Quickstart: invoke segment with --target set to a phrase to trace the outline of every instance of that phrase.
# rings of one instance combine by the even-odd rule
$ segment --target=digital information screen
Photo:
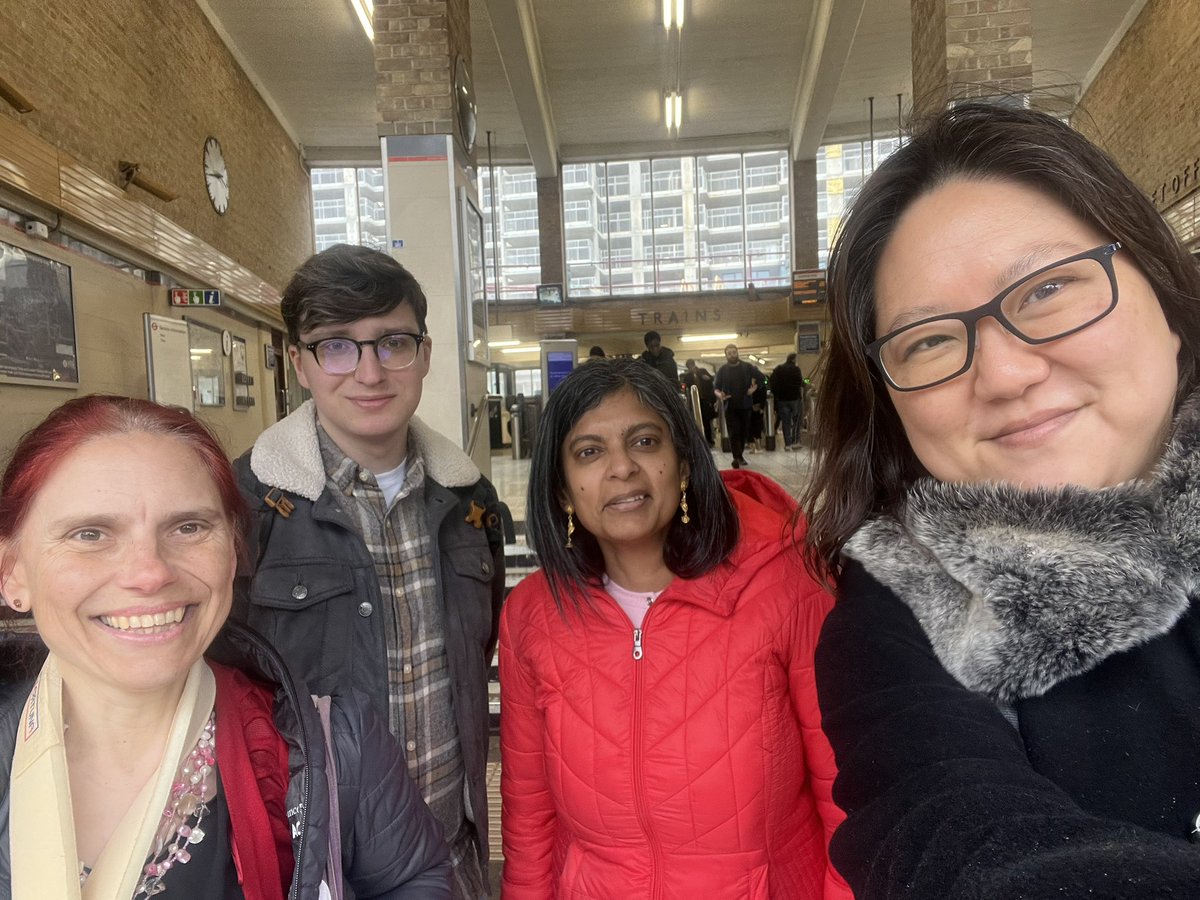
[[[548,379],[547,392],[553,391],[558,385],[572,370],[575,364],[575,353],[571,351],[547,351],[547,373]]]

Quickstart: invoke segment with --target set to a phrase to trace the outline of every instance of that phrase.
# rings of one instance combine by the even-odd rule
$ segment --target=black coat
[[[967,900],[1078,900],[1200,897],[1200,746],[1200,404],[1193,400],[1183,411],[1154,478],[1096,491],[1077,488],[1025,492],[1009,486],[918,483],[906,498],[902,522],[886,517],[870,521],[851,540],[835,607],[825,624],[815,657],[824,726],[840,768],[833,797],[849,816],[831,843],[831,858],[862,900]]]
[[[330,722],[337,767],[343,872],[347,897],[395,900],[450,900],[449,854],[438,827],[407,773],[403,752],[371,710],[366,698],[358,694],[333,697]],[[205,656],[277,686],[274,722],[288,745],[291,779],[286,793],[296,861],[289,900],[316,900],[325,869],[328,844],[329,798],[321,723],[306,686],[291,675],[279,655],[258,634],[230,621]],[[33,681],[23,680],[0,684],[0,896],[8,897],[11,880],[9,829],[9,779],[19,721]]]
[[[782,402],[798,401],[802,399],[804,387],[803,374],[798,364],[785,362],[776,367],[772,372],[770,378],[770,388],[776,400]]]

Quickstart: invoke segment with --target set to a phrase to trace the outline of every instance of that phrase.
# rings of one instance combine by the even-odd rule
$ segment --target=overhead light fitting
[[[678,340],[683,343],[696,343],[722,341],[730,341],[734,340],[738,337],[738,333],[723,333],[721,334],[707,334],[681,335]]]
[[[540,352],[541,348],[539,344],[531,344],[505,348],[501,352],[504,354],[523,354]]]
[[[171,202],[177,199],[177,195],[161,185],[140,174],[140,164],[122,160],[119,162],[120,186],[126,192],[131,184],[165,202]]]
[[[682,29],[684,22],[685,0],[662,0],[663,25],[665,30],[670,30],[673,26],[678,29]]]
[[[667,130],[678,132],[681,126],[682,116],[682,94],[678,91],[668,91],[664,97],[664,117]]]
[[[23,114],[35,111],[35,106],[13,86],[2,78],[0,78],[0,98],[13,108],[17,112]]]
[[[497,348],[512,347],[520,345],[521,341],[513,339],[514,340],[493,340],[488,342],[488,348]]]
[[[350,0],[352,6],[369,40],[374,41],[373,10],[373,0]]]

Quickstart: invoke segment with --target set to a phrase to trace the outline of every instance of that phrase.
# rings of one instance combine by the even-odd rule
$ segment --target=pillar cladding
[[[1026,97],[1033,89],[1032,44],[1032,0],[911,0],[914,110],[919,115],[931,114],[958,100],[989,97]]]
[[[378,131],[380,136],[402,135],[455,134],[456,128],[453,101],[453,74],[455,61],[460,54],[464,57],[469,71],[471,62],[469,0],[375,0],[373,9]]]
[[[816,159],[794,161],[792,173],[793,207],[793,247],[792,254],[794,267],[800,269],[817,268],[819,259],[818,234],[818,201]]]
[[[540,279],[542,283],[564,283],[564,255],[562,219],[561,185],[558,177],[537,178],[537,198],[540,241]]]

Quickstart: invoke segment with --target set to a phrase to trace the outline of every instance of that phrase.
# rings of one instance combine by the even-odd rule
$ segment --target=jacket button
[[[308,594],[308,590],[306,586],[302,584],[298,584],[291,590],[291,595],[294,599],[301,600],[305,599]]]
[[[412,740],[408,740],[406,744],[406,749],[411,752],[415,751],[416,747],[416,742]]]
[[[364,601],[359,604],[358,609],[358,614],[362,617],[370,617],[373,611],[373,606],[371,602]]]
[[[481,571],[483,575],[489,575],[491,570],[490,564],[484,561],[481,565]]]

